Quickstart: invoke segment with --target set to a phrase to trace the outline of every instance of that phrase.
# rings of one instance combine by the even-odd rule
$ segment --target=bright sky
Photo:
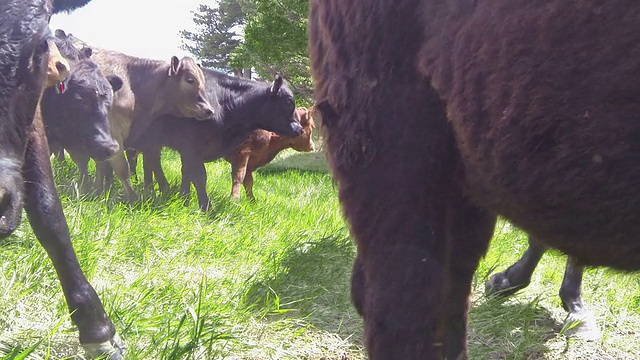
[[[153,59],[169,60],[172,55],[180,57],[190,55],[186,50],[179,49],[182,42],[179,32],[183,30],[195,31],[192,12],[197,10],[199,4],[213,6],[216,0],[92,0],[88,5],[69,14],[58,14],[51,17],[50,26],[52,30],[59,28],[94,46],[120,52],[134,56]]]

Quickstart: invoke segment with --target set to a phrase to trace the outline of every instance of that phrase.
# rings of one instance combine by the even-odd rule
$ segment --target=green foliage
[[[194,14],[194,20],[199,30],[195,32],[182,31],[182,36],[187,42],[183,47],[202,61],[205,66],[216,67],[230,72],[236,69],[253,68],[262,79],[271,80],[277,74],[281,74],[287,81],[302,105],[310,105],[312,99],[313,89],[308,51],[307,27],[309,6],[307,0],[221,0],[217,7],[200,6],[199,12]],[[237,36],[241,28],[245,29],[243,37]]]
[[[82,267],[99,294],[111,319],[128,347],[127,360],[228,359],[341,359],[358,360],[366,358],[362,345],[362,322],[349,301],[349,284],[355,249],[343,220],[335,188],[322,153],[285,152],[256,174],[256,202],[230,200],[230,166],[225,162],[207,163],[208,190],[216,209],[208,215],[198,210],[195,191],[188,207],[178,195],[181,168],[178,153],[165,150],[162,161],[173,191],[167,196],[157,196],[131,206],[122,203],[119,187],[105,199],[78,195],[77,170],[70,162],[53,164],[73,243]],[[565,315],[557,295],[567,257],[552,252],[544,255],[529,287],[506,301],[482,296],[487,277],[513,263],[526,248],[526,234],[501,219],[488,252],[476,272],[472,289],[469,328],[469,359],[535,359],[640,359],[640,343],[636,340],[640,329],[640,282],[636,274],[623,274],[605,269],[588,269],[582,286],[586,306],[594,312],[605,337],[600,341],[569,341],[560,333]],[[0,359],[71,359],[82,354],[75,328],[71,323],[56,274],[43,248],[38,243],[26,220],[16,232],[0,244]]]
[[[198,29],[196,32],[182,31],[181,35],[186,42],[183,43],[183,48],[191,53],[202,62],[205,67],[212,67],[228,71],[232,70],[230,63],[232,53],[242,41],[236,32],[237,28],[245,24],[246,15],[243,8],[237,0],[221,0],[216,8],[205,5],[200,5],[198,12],[195,12],[193,19]]]
[[[270,78],[276,73],[282,74],[290,83],[296,95],[305,98],[312,98],[312,86],[309,55],[308,54],[308,22],[309,2],[305,0],[252,0],[255,6],[255,12],[248,15],[247,21],[244,32],[244,42],[237,48],[232,57],[233,63],[243,67],[253,66],[261,77]]]

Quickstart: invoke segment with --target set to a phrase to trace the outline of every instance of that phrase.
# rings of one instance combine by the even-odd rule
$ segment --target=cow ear
[[[275,79],[271,88],[271,93],[275,94],[276,93],[278,92],[283,84],[283,80],[281,76],[280,75],[276,75]]]
[[[89,59],[91,57],[92,53],[92,48],[88,47],[83,47],[80,51],[86,59]]]
[[[62,29],[56,29],[54,33],[57,38],[61,39],[65,39],[67,35],[66,34]]]
[[[179,67],[180,63],[180,61],[176,56],[172,56],[171,60],[171,64],[169,70],[169,76],[174,76],[178,74]]]
[[[111,85],[113,92],[115,92],[121,89],[123,85],[123,81],[119,76],[115,75],[110,75],[105,77],[107,78],[107,79]]]

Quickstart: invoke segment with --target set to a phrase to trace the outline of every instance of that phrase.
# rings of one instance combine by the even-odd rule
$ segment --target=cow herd
[[[640,34],[640,6],[631,0],[608,4],[593,0],[532,2],[523,0],[480,2],[461,0],[310,0],[309,37],[316,102],[313,111],[295,108],[294,95],[280,76],[267,83],[237,78],[198,66],[193,59],[173,57],[167,61],[142,59],[94,47],[58,29],[53,35],[47,24],[52,14],[84,6],[89,0],[5,0],[0,5],[0,237],[7,237],[18,227],[24,209],[35,234],[52,261],[86,355],[122,359],[124,347],[99,298],[82,271],[73,248],[51,170],[50,153],[65,150],[78,165],[83,180],[100,192],[117,176],[129,202],[139,199],[129,180],[139,154],[144,156],[145,187],[152,188],[154,176],[162,192],[169,188],[160,161],[163,146],[179,151],[182,163],[181,193],[187,196],[194,183],[202,211],[212,207],[206,192],[205,162],[223,158],[232,163],[232,197],[240,197],[240,183],[252,199],[253,170],[267,163],[283,148],[312,151],[313,114],[321,115],[328,159],[339,188],[339,196],[358,249],[352,277],[352,301],[364,319],[366,348],[370,359],[467,359],[467,315],[473,274],[491,239],[498,214],[530,233],[530,248],[521,261],[491,279],[486,290],[508,294],[527,285],[534,268],[548,246],[570,255],[560,296],[571,314],[584,315],[579,286],[584,266],[606,266],[629,271],[640,270],[640,159]],[[87,164],[92,157],[97,162],[95,182],[90,180]]]

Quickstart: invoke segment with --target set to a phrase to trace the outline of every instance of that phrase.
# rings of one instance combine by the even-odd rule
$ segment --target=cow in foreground
[[[467,316],[472,276],[492,237],[497,215],[502,215],[544,245],[555,247],[573,257],[578,265],[608,266],[632,272],[640,269],[640,69],[640,3],[628,0],[605,4],[594,0],[533,2],[521,0],[472,1],[398,0],[312,0],[309,23],[310,45],[317,109],[321,113],[329,163],[339,186],[339,197],[357,244],[357,258],[352,287],[353,300],[364,319],[366,348],[371,359],[466,359]]]
[[[89,1],[75,0],[36,1],[32,0],[11,0],[0,2],[0,56],[3,65],[0,70],[0,235],[5,237],[11,234],[19,224],[23,207],[36,236],[49,255],[57,272],[73,321],[78,328],[80,340],[88,356],[97,356],[106,352],[113,359],[121,359],[122,352],[113,324],[108,317],[98,296],[83,274],[71,242],[61,203],[56,191],[49,158],[49,152],[42,122],[34,117],[38,99],[45,81],[48,57],[47,39],[50,34],[48,23],[51,14],[63,11],[70,11],[87,3]]]
[[[200,208],[206,212],[211,206],[206,190],[206,178],[205,162],[211,162],[232,152],[254,130],[263,129],[287,136],[298,136],[303,133],[295,109],[294,95],[279,75],[271,84],[230,76],[214,70],[203,69],[206,79],[206,85],[209,98],[218,100],[221,112],[216,115],[216,121],[199,122],[194,119],[183,119],[172,116],[159,117],[145,135],[130,146],[144,154],[145,180],[146,187],[152,187],[153,181],[152,171],[159,184],[161,191],[166,192],[169,186],[161,167],[160,159],[162,146],[166,146],[180,152],[182,164],[182,180],[180,193],[189,199],[191,183],[196,187]]]
[[[254,130],[249,135],[236,150],[224,157],[231,165],[232,188],[231,193],[232,198],[240,199],[240,186],[243,185],[247,196],[250,200],[256,200],[253,191],[253,172],[259,168],[269,163],[283,150],[291,148],[297,151],[306,152],[315,151],[315,146],[312,138],[313,130],[315,127],[314,120],[310,112],[307,108],[302,107],[295,110],[303,130],[299,136],[285,136],[261,129]]]
[[[169,62],[139,58],[108,50],[92,47],[91,58],[106,76],[119,76],[123,82],[121,89],[115,94],[113,104],[108,114],[112,135],[119,145],[119,150],[107,160],[122,183],[127,201],[132,202],[139,199],[131,184],[129,169],[124,153],[127,142],[132,142],[141,137],[147,130],[153,119],[164,114],[170,114],[202,120],[209,120],[216,111],[210,104],[205,89],[205,78],[200,68],[192,58],[186,57],[179,59],[174,56]],[[98,193],[104,190],[104,172],[108,165],[99,163],[97,167],[96,182]],[[72,41],[79,48],[88,45],[72,35],[58,29],[55,37]],[[68,151],[81,168],[89,161],[89,154]]]

